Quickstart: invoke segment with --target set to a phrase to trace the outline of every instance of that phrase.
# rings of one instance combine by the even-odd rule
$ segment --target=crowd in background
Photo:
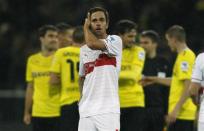
[[[40,44],[37,38],[37,28],[44,24],[56,24],[60,22],[66,22],[74,26],[83,24],[86,13],[87,10],[94,5],[98,5],[106,7],[110,14],[110,27],[109,32],[112,32],[113,26],[119,19],[129,19],[134,21],[138,24],[139,32],[143,30],[150,29],[156,30],[162,37],[163,41],[158,51],[163,54],[173,63],[173,58],[164,38],[163,34],[170,25],[177,24],[181,25],[186,29],[188,46],[197,54],[204,49],[203,43],[204,43],[203,35],[204,31],[203,27],[204,23],[204,0],[191,0],[187,1],[181,0],[178,1],[174,0],[143,1],[131,0],[115,0],[103,1],[103,0],[96,2],[92,0],[82,0],[78,1],[74,0],[60,0],[56,1],[44,0],[43,1],[39,0],[34,1],[28,0],[0,0],[0,18],[1,16],[0,25],[0,66],[1,66],[0,70],[1,76],[0,90],[13,89],[25,89],[25,74],[26,60],[29,55],[40,50]]]
[[[176,1],[169,0],[147,1],[123,0],[96,1],[90,0],[82,0],[78,1],[72,0],[61,0],[57,1],[43,0],[44,1],[38,0],[34,1],[28,0],[0,0],[0,18],[1,16],[0,25],[0,48],[1,56],[0,54],[1,67],[0,71],[1,75],[1,89],[7,89],[24,88],[25,61],[28,55],[39,49],[39,42],[36,38],[36,29],[43,24],[55,24],[64,21],[74,26],[82,24],[87,10],[90,7],[94,5],[101,5],[108,9],[111,21],[110,26],[110,33],[115,22],[121,19],[129,19],[135,21],[139,26],[139,30],[148,29],[152,29],[157,30],[161,35],[171,24],[180,24],[186,29],[188,36],[188,45],[197,53],[204,48],[202,45],[204,40],[202,36],[204,32],[203,26],[204,24],[204,2],[203,0],[192,0],[186,1],[182,0]],[[161,51],[165,48],[164,46]]]

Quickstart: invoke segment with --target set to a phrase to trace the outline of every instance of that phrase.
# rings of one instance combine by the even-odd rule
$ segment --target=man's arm
[[[195,82],[191,82],[190,86],[190,90],[189,88],[190,92],[189,90],[191,96],[198,96],[199,90],[201,87],[200,83]]]
[[[154,76],[148,76],[144,77],[141,81],[142,85],[145,86],[150,85],[155,83],[160,84],[167,86],[170,86],[171,84],[171,77],[163,78],[158,77]]]
[[[190,87],[189,89],[190,84],[190,80],[184,80],[184,88],[181,96],[179,100],[174,108],[174,110],[168,115],[167,119],[167,123],[171,123],[176,121],[176,118],[181,108],[187,99],[190,95]]]
[[[189,96],[197,96],[200,88],[201,87],[200,83],[193,82],[189,83],[191,82],[188,80],[186,80],[185,83],[185,88],[182,95],[180,99],[176,105],[174,109],[171,114],[170,114],[168,118],[168,122],[170,123],[176,120],[176,117],[178,113],[182,106],[185,102]]]
[[[85,19],[84,30],[85,41],[88,47],[95,50],[105,50],[106,48],[105,43],[101,40],[99,39],[91,32],[90,27],[90,16],[88,13],[88,18]]]
[[[33,82],[28,82],[27,85],[25,99],[24,115],[24,120],[23,120],[25,124],[29,125],[31,122],[31,116],[32,104],[33,90]]]
[[[61,85],[61,79],[59,73],[57,73],[51,72],[50,75],[50,84],[54,86],[59,85]]]
[[[84,83],[85,77],[79,77],[79,82],[78,80],[79,86],[80,96],[82,96],[82,92]]]

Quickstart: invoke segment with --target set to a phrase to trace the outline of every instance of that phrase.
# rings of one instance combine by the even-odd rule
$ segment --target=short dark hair
[[[90,8],[88,12],[90,15],[90,16],[94,13],[98,11],[99,11],[103,12],[106,18],[106,22],[109,23],[109,14],[107,10],[101,7],[92,7],[94,8]]]
[[[61,22],[63,23],[59,23],[55,26],[58,28],[60,34],[61,33],[65,33],[66,31],[66,30],[74,28],[72,26],[66,23]]]
[[[170,37],[176,38],[178,41],[182,42],[186,41],[186,33],[183,27],[179,25],[174,25],[170,27],[166,32],[166,34]]]
[[[85,40],[84,35],[83,27],[81,26],[77,26],[74,31],[73,34],[73,41],[77,43],[84,43]]]
[[[39,37],[44,37],[48,30],[49,31],[54,31],[58,32],[58,29],[53,25],[45,25],[41,26],[38,30],[38,33]]]
[[[114,29],[114,33],[118,35],[121,34],[122,35],[126,33],[132,31],[130,30],[135,29],[137,32],[137,24],[134,22],[130,20],[124,19],[125,20],[121,20],[117,22]]]
[[[153,42],[157,44],[159,44],[161,42],[159,34],[155,31],[153,30],[147,30],[143,31],[140,35],[142,37],[147,37],[151,39],[152,41]]]

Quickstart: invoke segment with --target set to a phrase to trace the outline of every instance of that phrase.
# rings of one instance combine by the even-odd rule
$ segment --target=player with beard
[[[27,84],[25,100],[24,119],[24,123],[28,125],[32,122],[33,127],[33,131],[58,131],[59,129],[60,104],[59,102],[60,98],[59,92],[59,88],[52,87],[49,85],[50,75],[49,69],[51,65],[53,57],[54,54],[58,47],[58,31],[56,27],[51,25],[43,25],[39,30],[39,34],[41,45],[41,51],[38,53],[31,55],[28,59],[26,71],[26,78]]]
[[[79,81],[81,92],[81,98],[79,104],[79,109],[80,117],[78,131],[120,131],[120,108],[118,92],[118,77],[120,69],[121,58],[122,52],[122,42],[120,37],[116,35],[108,35],[106,32],[108,25],[109,21],[108,12],[104,9],[100,7],[94,7],[89,10],[87,17],[85,21],[84,26],[85,41],[86,45],[82,46],[80,50],[80,64],[79,71],[80,81]]]
[[[145,114],[144,109],[145,104],[144,101],[144,94],[142,86],[137,82],[141,79],[142,75],[142,71],[144,66],[145,54],[144,49],[136,44],[135,39],[137,35],[137,28],[136,24],[132,21],[128,20],[121,20],[116,23],[115,30],[114,28],[115,33],[121,37],[123,42],[123,50],[122,59],[121,70],[119,78],[119,94],[120,98],[121,116],[121,130],[124,131],[132,131],[136,129],[138,130],[136,131],[143,131]]]

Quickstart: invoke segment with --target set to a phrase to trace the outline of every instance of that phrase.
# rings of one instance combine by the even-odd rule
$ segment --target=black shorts
[[[60,121],[60,117],[45,117],[47,118],[41,117],[32,117],[32,121],[33,131],[59,131]]]
[[[194,121],[192,120],[185,120],[177,119],[175,123],[171,124],[168,128],[167,131],[194,131]]]
[[[121,131],[144,131],[145,122],[144,124],[145,116],[145,110],[144,108],[136,107],[133,107],[129,108],[121,108],[121,116],[120,121],[121,127]]]
[[[165,122],[165,118],[164,120],[165,116],[164,111],[162,108],[145,108],[145,127],[144,131],[163,131],[164,126]]]
[[[76,131],[78,130],[79,116],[78,106],[77,102],[74,103],[69,105],[65,105],[61,107],[61,111],[60,124],[60,131]]]

